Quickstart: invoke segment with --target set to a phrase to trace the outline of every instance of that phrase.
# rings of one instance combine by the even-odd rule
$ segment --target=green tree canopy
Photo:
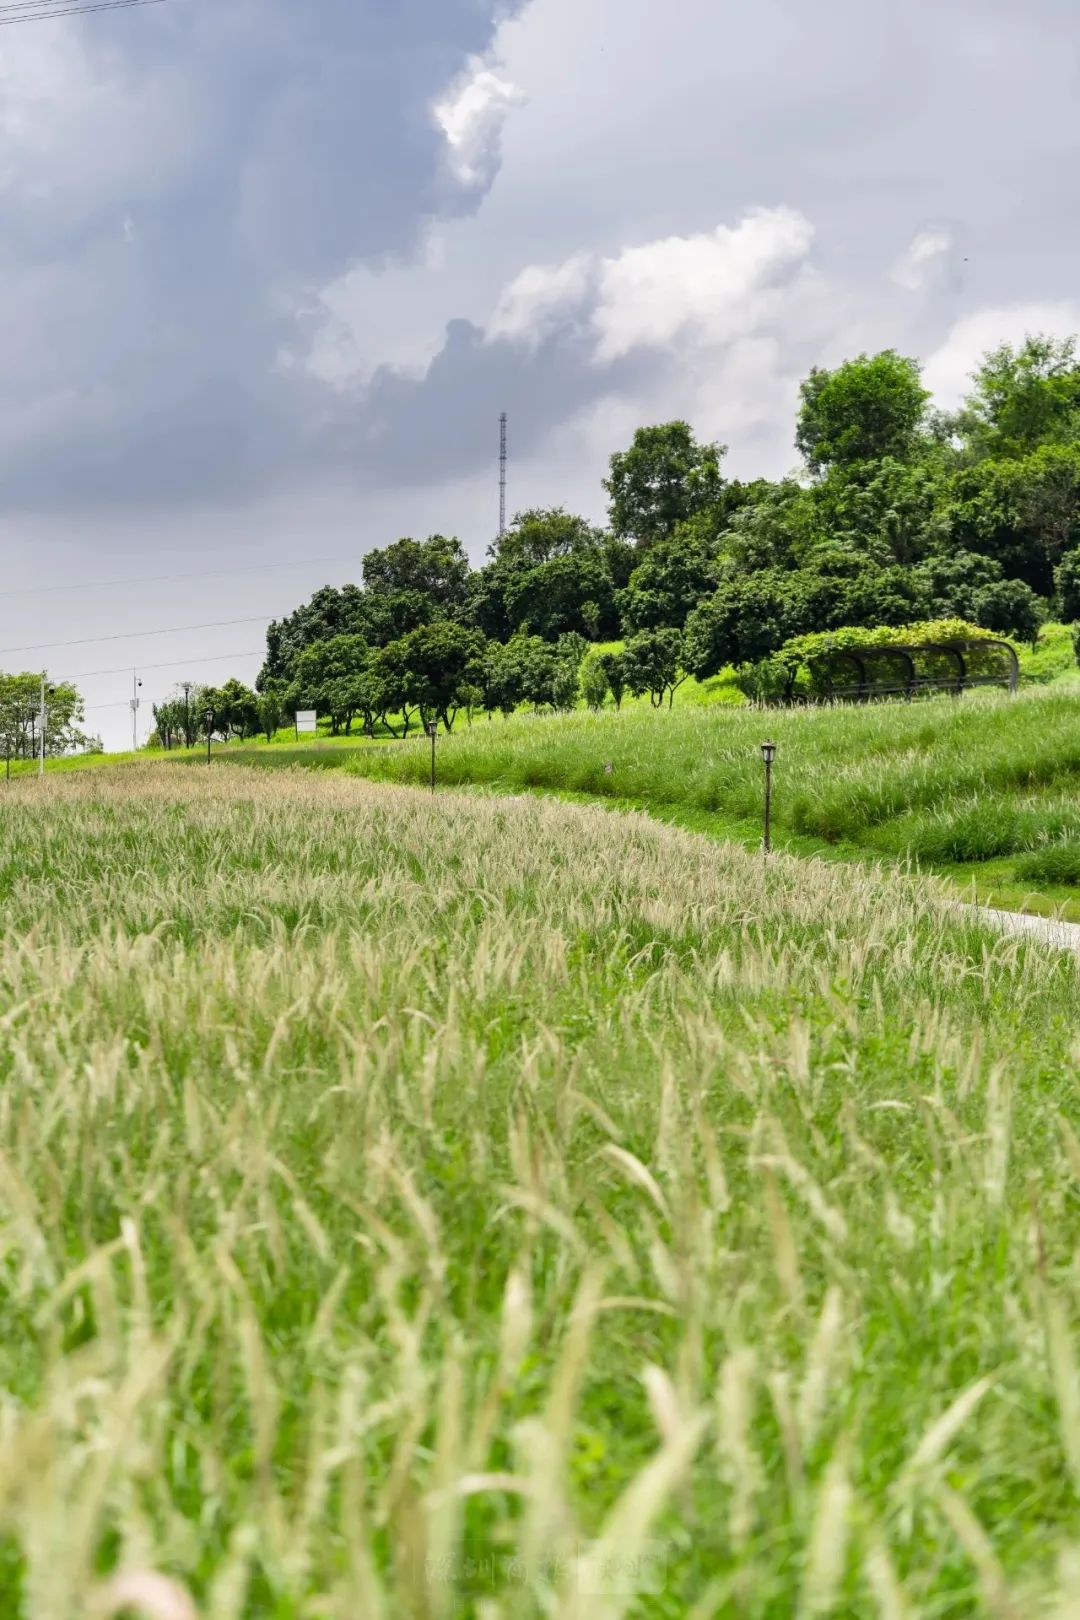
[[[922,384],[919,363],[890,349],[873,356],[861,355],[831,371],[815,367],[801,386],[801,405],[797,419],[796,444],[811,471],[819,474],[833,467],[848,468],[860,462],[876,461],[886,457],[907,460],[924,422],[929,395]]]
[[[660,707],[667,695],[669,707],[673,704],[675,690],[688,678],[690,671],[686,666],[683,632],[671,626],[641,630],[627,641],[621,658],[627,686],[633,695],[641,695],[647,692],[654,707]]]
[[[624,628],[630,632],[664,626],[682,628],[689,613],[716,585],[716,572],[712,548],[698,536],[691,524],[677,530],[674,535],[659,541],[642,556],[625,590],[619,593],[618,602]]]
[[[1029,337],[1018,348],[1005,343],[987,355],[973,377],[973,387],[956,419],[957,428],[971,455],[978,458],[1025,456],[1041,446],[1073,444],[1080,438],[1080,366],[1076,360],[1076,338],[1058,339],[1037,334]]]
[[[610,497],[609,520],[613,534],[645,548],[673,534],[678,525],[720,501],[723,486],[720,465],[727,448],[716,443],[699,444],[685,420],[637,429],[630,449],[611,456],[609,477],[603,483]]]

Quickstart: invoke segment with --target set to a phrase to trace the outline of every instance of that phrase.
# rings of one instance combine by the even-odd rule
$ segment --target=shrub
[[[1049,844],[1024,856],[1016,862],[1014,869],[1015,875],[1018,879],[1080,888],[1080,840],[1068,840],[1063,842]]]

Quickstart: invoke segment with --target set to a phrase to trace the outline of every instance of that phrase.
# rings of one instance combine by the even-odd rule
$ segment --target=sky
[[[687,418],[701,437],[726,443],[731,474],[779,476],[796,468],[793,428],[799,381],[810,368],[890,345],[918,357],[939,403],[955,404],[984,350],[1032,331],[1080,331],[1077,96],[1080,46],[1072,0],[756,0],[515,0],[165,0],[164,4],[0,28],[0,668],[46,668],[85,691],[88,727],[114,748],[130,744],[132,670],[141,674],[140,741],[153,724],[149,706],[182,679],[255,678],[267,619],[288,611],[320,585],[360,578],[363,552],[405,534],[455,533],[479,563],[497,527],[498,416],[509,412],[511,510],[558,503],[602,521],[606,460],[642,423]]]

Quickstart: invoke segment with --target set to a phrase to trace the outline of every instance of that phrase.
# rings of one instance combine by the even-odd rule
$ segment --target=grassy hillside
[[[103,1613],[112,1570],[158,1569],[191,1589],[203,1620],[641,1614],[1028,1613],[1074,1596],[1080,1457],[1076,1268],[1080,1223],[1073,1087],[1078,971],[1073,959],[981,933],[912,885],[855,867],[754,857],[647,821],[565,804],[406,794],[336,775],[133,767],[12,785],[0,826],[0,1232],[0,1613],[25,1620]],[[655,781],[660,727],[563,722],[581,768],[615,750],[618,771]],[[738,779],[737,756],[760,729],[752,716],[745,735],[712,744],[692,776],[704,795]],[[460,764],[515,730],[495,726],[444,750]],[[784,760],[808,746],[815,720],[787,716]],[[538,724],[531,760],[546,771],[556,729]],[[869,751],[876,716],[849,719]]]
[[[769,711],[688,707],[671,712],[635,711],[476,722],[439,741],[438,774],[443,785],[484,784],[515,791],[539,788],[636,804],[694,827],[755,843],[760,835],[763,778],[758,745],[768,730],[778,743],[774,805],[777,839],[804,853],[822,849],[906,861],[977,880],[1000,900],[1019,904],[1029,891],[1051,904],[1068,903],[1075,890],[1080,823],[1075,791],[1080,778],[1080,685],[1059,684],[1010,697],[988,692],[902,705]],[[380,780],[424,784],[431,764],[424,740],[404,744],[365,746],[342,752],[276,751],[257,762],[323,764]]]

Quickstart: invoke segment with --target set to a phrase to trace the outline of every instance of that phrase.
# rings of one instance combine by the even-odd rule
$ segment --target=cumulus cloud
[[[945,409],[956,408],[969,390],[971,377],[985,354],[1005,343],[1019,345],[1030,335],[1043,334],[1055,337],[1068,337],[1080,332],[1080,305],[1069,301],[1042,303],[1037,302],[984,308],[961,318],[952,326],[943,343],[931,354],[924,367],[923,378],[938,404]]]
[[[928,286],[939,271],[953,249],[953,239],[951,233],[944,229],[932,229],[919,232],[912,240],[905,252],[894,266],[890,276],[898,286],[912,292],[921,292]]]
[[[594,362],[607,365],[641,349],[664,348],[689,335],[698,345],[719,346],[756,327],[775,308],[780,290],[807,260],[815,232],[803,215],[787,208],[753,210],[733,227],[721,225],[709,233],[670,237],[625,248],[615,256],[577,255],[560,264],[528,267],[507,287],[488,326],[488,340],[508,340],[534,347],[563,328],[589,335]]]
[[[447,143],[451,170],[462,186],[473,187],[488,183],[498,166],[500,140],[505,122],[512,108],[523,99],[521,93],[511,81],[503,76],[495,62],[474,56],[446,92],[436,99],[432,108],[433,116]]]

